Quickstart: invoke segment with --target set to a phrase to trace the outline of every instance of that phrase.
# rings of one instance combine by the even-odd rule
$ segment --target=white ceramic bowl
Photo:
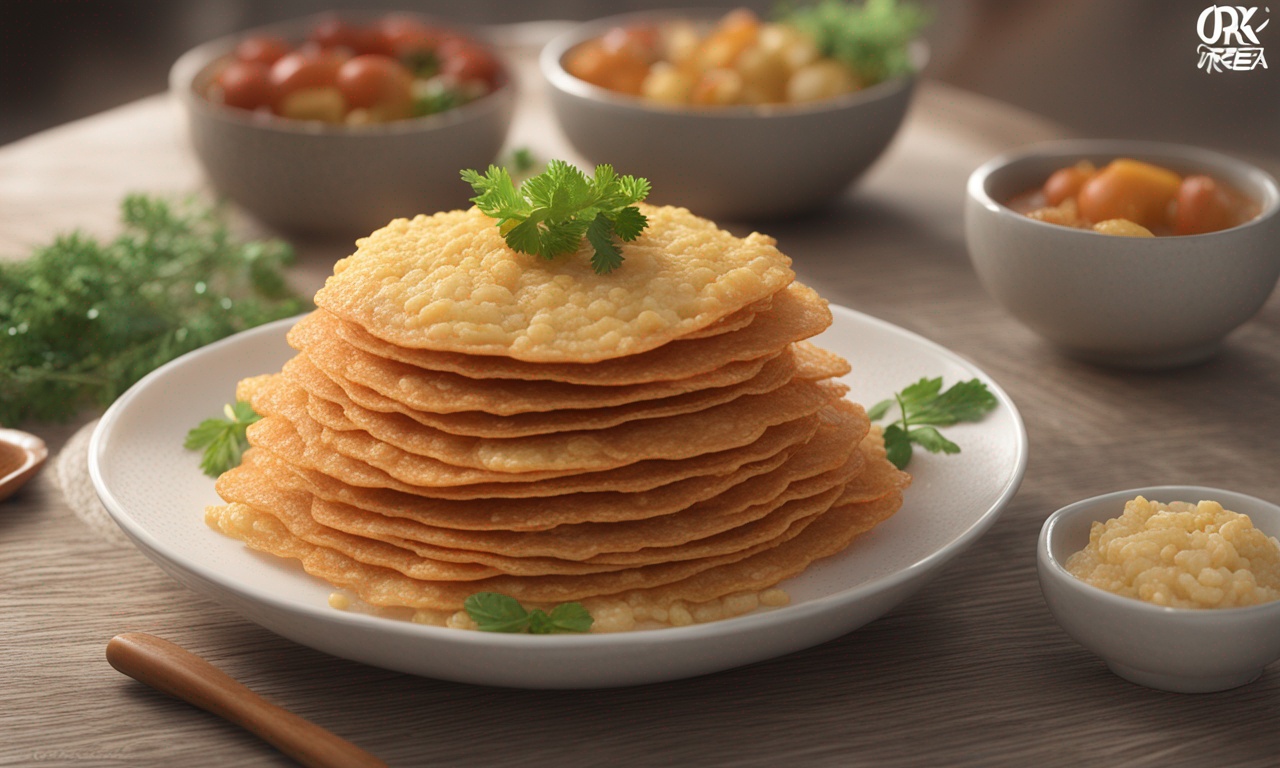
[[[915,76],[893,78],[853,94],[810,104],[713,107],[706,108],[667,106],[593,85],[568,74],[562,62],[571,49],[622,24],[687,19],[709,25],[726,11],[701,9],[643,12],[605,18],[580,25],[552,40],[541,52],[540,68],[549,85],[552,108],[566,137],[590,163],[611,163],[618,171],[647,177],[652,184],[651,203],[681,205],[706,218],[778,218],[809,211],[838,196],[880,156],[901,125],[915,85]],[[927,48],[919,40],[911,50],[917,72],[927,60]]]
[[[353,127],[287,119],[230,108],[211,102],[203,95],[218,68],[243,38],[268,34],[300,43],[322,15],[247,30],[194,48],[179,58],[170,71],[170,86],[187,114],[191,143],[213,186],[265,223],[293,233],[334,235],[352,239],[363,236],[394,218],[465,207],[473,191],[458,178],[461,168],[485,168],[497,155],[507,135],[515,103],[515,87],[506,73],[497,90],[471,103],[434,115],[376,125]],[[382,14],[344,12],[341,17],[358,22],[370,21]],[[474,31],[443,23],[477,38]],[[423,22],[441,23],[423,15]]]
[[[1132,489],[1092,497],[1060,509],[1046,520],[1039,536],[1037,563],[1041,587],[1050,611],[1068,635],[1099,656],[1119,676],[1134,683],[1166,691],[1197,693],[1225,690],[1249,683],[1260,675],[1266,665],[1280,658],[1280,601],[1249,607],[1218,609],[1184,609],[1163,607],[1111,593],[1080,581],[1063,567],[1068,557],[1088,544],[1092,522],[1103,522],[1122,513],[1125,503],[1139,495],[1162,502],[1214,500],[1233,511],[1249,515],[1255,526],[1271,536],[1280,535],[1280,506],[1244,494],[1206,487],[1170,485]]]
[[[1280,194],[1274,178],[1249,164],[1215,152],[1173,144],[1104,140],[1080,140],[1037,144],[993,159],[973,172],[968,181],[965,217],[966,240],[971,261],[984,287],[1009,313],[1068,354],[1092,362],[1131,368],[1165,368],[1202,361],[1216,353],[1226,335],[1256,314],[1271,293],[1280,275]],[[1042,185],[1051,172],[1084,159],[1102,165],[1120,156],[1163,165],[1180,173],[1206,173],[1239,189],[1261,205],[1261,215],[1244,225],[1205,235],[1149,238],[1116,237],[1040,222],[1019,214],[1003,204],[1012,197]]]

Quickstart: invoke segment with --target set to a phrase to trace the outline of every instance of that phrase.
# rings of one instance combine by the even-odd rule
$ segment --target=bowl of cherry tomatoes
[[[885,150],[903,121],[927,49],[916,36],[923,21],[912,7],[890,3],[860,5],[824,3],[823,8],[843,15],[825,30],[808,31],[803,19],[765,19],[749,10],[674,10],[625,14],[582,24],[551,41],[540,54],[540,68],[547,82],[554,112],[569,141],[589,162],[611,162],[619,171],[643,174],[653,183],[652,201],[682,205],[709,218],[754,219],[786,217],[810,211],[838,198]],[[831,51],[841,46],[819,37],[868,35],[866,9],[893,14],[895,23],[876,26],[886,34],[868,68],[859,68]]]
[[[515,90],[510,71],[493,49],[475,34],[418,14],[328,14],[259,28],[201,45],[183,55],[170,70],[170,85],[187,113],[191,143],[214,187],[268,225],[293,233],[360,237],[394,218],[466,206],[471,191],[458,177],[459,168],[484,167],[497,156],[505,140],[515,104]]]

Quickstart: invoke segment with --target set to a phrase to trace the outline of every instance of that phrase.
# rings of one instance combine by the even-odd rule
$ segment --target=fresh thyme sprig
[[[246,432],[249,425],[261,419],[248,403],[239,400],[233,405],[224,406],[225,418],[208,418],[187,433],[183,446],[190,450],[204,450],[200,467],[207,476],[216,477],[240,464],[243,453],[249,447]]]
[[[590,178],[576,167],[562,160],[550,160],[544,172],[527,179],[517,188],[506,168],[490,165],[484,176],[471,169],[461,171],[461,176],[478,194],[471,199],[483,213],[497,220],[500,232],[513,250],[550,259],[578,251],[584,236],[594,249],[591,262],[596,274],[607,274],[620,266],[624,258],[614,238],[627,242],[636,239],[647,225],[647,219],[634,204],[643,200],[651,190],[647,180],[627,175],[618,176],[610,165],[598,165]]]
[[[548,612],[536,608],[529,612],[513,598],[504,594],[489,592],[481,592],[469,596],[464,602],[464,608],[480,630],[494,632],[542,634],[563,633],[581,633],[589,631],[594,622],[590,614],[578,601],[559,604]]]
[[[286,286],[282,268],[292,260],[292,250],[281,241],[234,242],[225,224],[212,209],[191,202],[179,203],[135,194],[122,201],[123,233],[106,243],[79,232],[61,236],[26,259],[0,264],[0,424],[15,424],[28,420],[66,420],[90,402],[104,407],[141,377],[175,357],[233,333],[305,310],[307,303]]]
[[[943,436],[936,427],[947,426],[964,421],[978,421],[996,406],[998,401],[985,384],[977,379],[959,382],[942,392],[942,377],[932,379],[924,378],[900,391],[892,398],[881,401],[868,410],[868,417],[874,421],[883,418],[896,403],[899,409],[899,419],[884,428],[884,440],[888,459],[899,469],[905,468],[912,458],[914,443],[933,453],[955,454],[960,452],[960,447]]]

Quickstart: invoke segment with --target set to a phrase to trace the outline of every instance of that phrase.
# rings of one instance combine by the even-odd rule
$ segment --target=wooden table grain
[[[372,751],[393,765],[836,766],[1274,765],[1280,750],[1280,668],[1236,691],[1196,696],[1159,693],[1123,682],[1060,630],[1047,612],[1036,581],[1033,546],[1042,521],[1054,509],[1087,495],[1145,484],[1200,483],[1280,500],[1280,301],[1276,297],[1207,364],[1171,373],[1118,373],[1063,359],[999,310],[983,293],[965,256],[961,218],[963,183],[972,169],[998,151],[1063,133],[1037,118],[941,85],[925,84],[901,136],[869,176],[828,211],[765,228],[795,260],[799,276],[831,299],[924,334],[977,362],[1007,389],[1025,417],[1032,452],[1024,486],[992,530],[917,596],[861,630],[807,651],[715,675],[630,689],[546,692],[486,688],[412,677],[330,657],[275,636],[179,586],[135,549],[106,539],[74,516],[48,470],[0,509],[0,766],[287,766],[288,760],[245,733],[114,673],[103,656],[107,640],[121,631],[151,631],[199,653],[265,696]],[[174,103],[158,96],[0,148],[0,256],[15,257],[73,227],[112,233],[119,198],[129,190],[189,193],[203,184]],[[511,143],[533,147],[544,157],[570,154],[545,112],[527,52],[520,58],[525,89]],[[313,290],[349,244],[303,243],[295,280]],[[57,451],[77,425],[34,427]]]

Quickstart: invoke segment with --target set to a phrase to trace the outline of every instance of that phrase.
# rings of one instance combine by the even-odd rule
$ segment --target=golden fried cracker
[[[341,378],[368,388],[411,409],[438,414],[478,411],[498,415],[604,408],[676,396],[704,389],[724,387],[746,381],[757,375],[767,361],[758,359],[734,363],[708,373],[686,379],[620,386],[592,386],[550,381],[493,380],[473,379],[451,373],[423,369],[369,354],[337,338],[311,338],[311,326],[300,324],[290,332],[289,341],[303,351],[309,361],[332,378]]]
[[[477,483],[523,483],[585,471],[601,471],[647,460],[675,461],[752,444],[767,428],[813,414],[832,401],[826,392],[809,381],[795,381],[766,396],[747,396],[708,410],[674,418],[681,424],[664,424],[664,420],[633,421],[611,429],[500,440],[486,440],[439,433],[429,434],[417,424],[400,429],[393,425],[375,435],[359,429],[341,430],[324,427],[319,438],[337,451],[375,466],[407,484],[423,486],[467,485]],[[267,416],[282,416],[296,426],[309,419],[305,391],[281,377],[267,395],[253,399],[252,407]],[[465,460],[482,467],[460,465]]]
[[[301,560],[304,570],[338,587],[350,589],[370,605],[452,610],[458,610],[469,595],[482,591],[503,593],[525,603],[555,603],[639,589],[648,589],[683,580],[708,569],[751,557],[799,536],[811,523],[825,516],[821,513],[797,519],[776,539],[739,551],[712,557],[579,575],[514,576],[504,575],[472,581],[446,581],[414,579],[386,565],[373,565],[359,561],[339,550],[304,540],[289,530],[276,511],[235,504],[206,508],[206,523],[240,540],[255,550]]]
[[[367,436],[413,455],[448,464],[498,472],[601,471],[648,459],[678,460],[748,444],[758,438],[768,427],[817,412],[831,400],[812,382],[793,381],[772,392],[744,396],[701,411],[665,418],[630,421],[611,428],[494,439],[458,436],[424,426],[401,414],[384,414],[362,409],[349,402],[338,404],[311,396],[282,378],[280,386],[293,388],[293,396],[302,395],[307,412],[317,423],[335,431]],[[434,484],[433,474],[421,475],[423,485]]]
[[[351,486],[390,489],[415,495],[449,499],[546,497],[571,493],[604,491],[633,492],[645,491],[689,478],[732,472],[747,464],[765,459],[789,447],[808,440],[817,428],[819,418],[815,416],[769,428],[759,440],[741,448],[679,461],[652,460],[602,472],[569,475],[541,481],[515,481],[518,476],[508,476],[510,482],[490,482],[456,486],[427,488],[406,483],[367,463],[343,454],[341,444],[334,447],[324,439],[326,430],[308,418],[295,424],[281,417],[265,417],[248,429],[250,444],[261,447],[292,464],[314,470]]]
[[[375,337],[356,325],[342,321],[320,308],[298,325],[318,325],[321,333],[339,337],[350,344],[379,357],[395,360],[420,368],[450,372],[470,378],[493,379],[548,380],[600,386],[623,386],[686,379],[707,374],[735,362],[758,359],[776,354],[792,342],[814,336],[829,327],[833,319],[826,302],[811,289],[796,282],[772,296],[772,305],[746,328],[711,339],[676,340],[645,353],[594,363],[530,363],[498,356],[482,356],[398,347]]]
[[[544,531],[558,526],[556,547],[570,546],[578,532],[683,512],[701,515],[730,516],[760,501],[779,495],[792,483],[839,468],[852,459],[859,465],[848,470],[851,478],[860,473],[864,459],[854,448],[867,430],[866,419],[851,411],[845,421],[822,425],[812,439],[729,473],[694,477],[638,493],[592,492],[520,499],[472,499],[460,501],[421,497],[390,490],[351,487],[312,470],[291,465],[256,447],[245,454],[244,465],[258,467],[284,488],[309,492],[321,499],[367,511],[365,535],[375,535],[378,531],[416,539],[415,533],[443,528],[465,531],[498,531],[521,532]],[[532,537],[527,546],[537,547],[541,537]]]
[[[650,223],[638,239],[621,245],[627,267],[605,275],[596,274],[582,254],[550,260],[511,251],[499,233],[495,221],[474,209],[397,220],[357,242],[357,252],[335,264],[334,273],[314,298],[317,305],[401,347],[504,356],[533,362],[590,362],[638,354],[705,327],[780,290],[794,279],[789,259],[777,250],[774,239],[755,233],[740,239],[681,208],[640,205]]]
[[[841,490],[862,465],[862,455],[855,453],[843,466],[786,483],[784,475],[763,476],[725,495],[670,514],[625,522],[568,524],[546,531],[463,531],[424,525],[408,519],[387,516],[320,499],[312,505],[312,516],[320,523],[351,534],[381,540],[411,548],[410,542],[457,550],[497,553],[515,557],[546,557],[579,561],[610,562],[594,558],[605,553],[634,552],[643,549],[669,548],[722,533],[756,521],[790,501],[818,496],[837,487]],[[269,470],[261,474],[274,482],[277,476]],[[831,506],[830,498],[823,508]]]

